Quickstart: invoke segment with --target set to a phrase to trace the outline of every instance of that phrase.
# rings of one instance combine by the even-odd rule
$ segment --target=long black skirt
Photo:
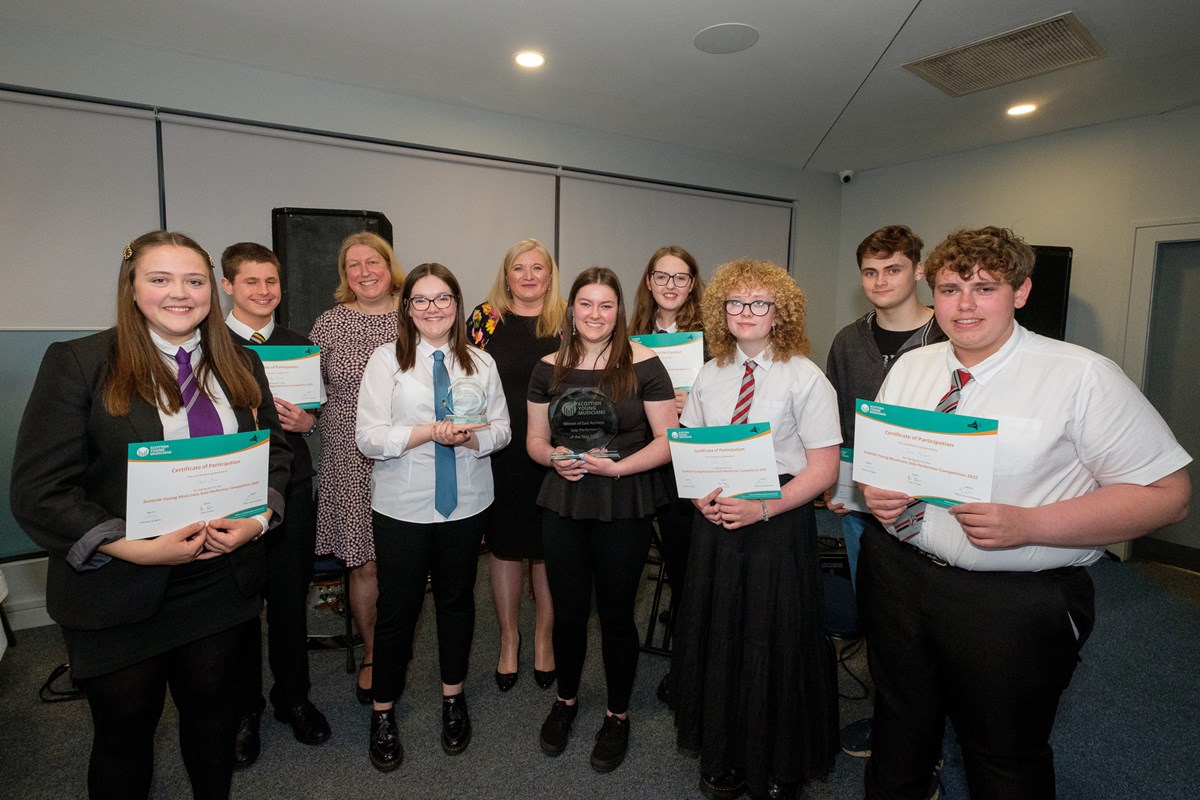
[[[671,671],[672,695],[679,746],[700,752],[703,773],[723,773],[735,768],[744,770],[751,794],[764,794],[770,777],[782,782],[802,782],[830,771],[838,746],[838,707],[834,652],[823,628],[823,599],[813,507],[808,505],[745,528],[729,532],[697,515],[693,527],[687,581],[675,636]]]

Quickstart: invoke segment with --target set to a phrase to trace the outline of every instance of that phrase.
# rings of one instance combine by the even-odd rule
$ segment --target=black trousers
[[[427,576],[431,578],[436,614],[441,682],[452,685],[462,683],[466,678],[475,622],[474,590],[479,552],[487,516],[482,512],[466,519],[428,524],[404,522],[372,511],[379,593],[375,639],[373,690],[376,699],[383,702],[396,701],[404,692],[408,662],[412,659],[415,628],[424,602]]]
[[[268,661],[274,681],[270,691],[271,704],[277,708],[286,708],[307,700],[310,686],[307,640],[307,604],[313,569],[316,531],[316,507],[311,479],[306,479],[288,487],[285,518],[279,527],[264,536],[267,559],[267,577],[263,591],[266,608]],[[261,714],[266,704],[263,694],[262,633],[259,627],[249,643],[243,682],[246,692],[242,710]]]
[[[695,509],[690,500],[679,499],[673,471],[669,463],[663,473],[669,495],[672,499],[670,503],[659,508],[656,516],[661,540],[661,552],[671,587],[671,614],[677,615],[681,606],[686,579],[693,521]]]
[[[120,670],[79,681],[86,692],[92,715],[94,734],[88,773],[89,796],[94,799],[149,797],[153,772],[154,738],[168,687],[178,711],[180,749],[196,800],[229,798],[235,737],[240,711],[239,695],[230,691],[241,671],[248,640],[259,623],[254,619]]]
[[[607,708],[615,714],[627,712],[639,654],[639,635],[634,616],[634,604],[649,547],[651,531],[649,518],[609,521],[567,519],[546,511],[543,515],[543,541],[547,573],[555,614],[553,640],[559,695],[568,700],[577,696],[587,649],[587,631],[594,588],[601,629],[602,652],[607,686]]]
[[[858,584],[861,612],[869,646],[870,669],[876,692],[873,749],[865,774],[867,799],[924,798],[940,749],[944,720],[949,716],[961,746],[971,800],[1019,800],[1055,797],[1054,759],[1048,742],[1061,694],[1069,684],[1082,646],[1094,625],[1093,585],[1083,568],[1067,568],[1038,572],[975,572],[941,566],[869,523],[863,535]]]

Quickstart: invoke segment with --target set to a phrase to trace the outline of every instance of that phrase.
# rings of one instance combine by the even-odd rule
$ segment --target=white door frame
[[[1159,244],[1179,241],[1200,240],[1200,217],[1140,223],[1134,224],[1134,245],[1122,367],[1126,374],[1144,391],[1151,310],[1153,295],[1157,249]],[[1122,560],[1129,559],[1131,542],[1121,542],[1107,548]]]

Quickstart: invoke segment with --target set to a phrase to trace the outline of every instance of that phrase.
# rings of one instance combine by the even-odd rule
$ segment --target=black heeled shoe
[[[506,692],[512,689],[516,683],[519,676],[519,661],[522,635],[519,632],[518,639],[518,654],[517,652],[518,667],[517,671],[510,673],[502,673],[497,669],[495,672],[495,679],[497,686],[501,692]]]
[[[364,688],[359,685],[356,677],[355,693],[357,702],[362,705],[368,705],[372,703],[373,699],[372,687]],[[360,663],[358,674],[361,675],[362,670],[369,667],[373,667],[373,662],[364,662]]]
[[[556,677],[556,670],[552,669],[548,671],[539,670],[534,668],[534,679],[538,686],[543,689],[548,689],[555,683]]]

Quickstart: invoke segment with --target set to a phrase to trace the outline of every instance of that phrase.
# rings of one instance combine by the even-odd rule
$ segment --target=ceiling
[[[416,98],[499,112],[825,172],[877,168],[1103,122],[1160,113],[1200,102],[1200,3],[1195,0],[1071,0],[1064,5],[1030,0],[473,0],[0,0],[0,19],[205,57]],[[1108,54],[1098,61],[954,99],[901,68],[902,63],[1035,22],[1072,10]],[[759,43],[741,53],[713,55],[698,51],[692,40],[703,28],[728,21],[748,24],[760,30]],[[532,75],[513,66],[512,54],[527,46],[547,53],[547,66]],[[1016,101],[1040,104],[1036,114],[1010,119],[1003,111]]]

